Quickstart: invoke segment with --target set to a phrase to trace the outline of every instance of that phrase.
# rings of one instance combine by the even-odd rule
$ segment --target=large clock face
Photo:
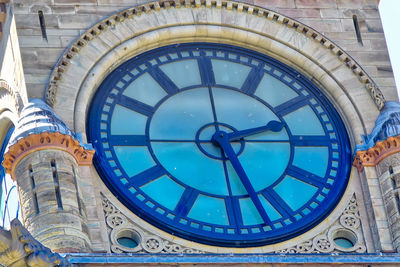
[[[96,150],[95,166],[108,187],[121,201],[135,213],[152,224],[170,233],[198,242],[223,246],[255,246],[274,243],[299,235],[324,219],[336,205],[347,184],[350,162],[349,143],[345,129],[335,109],[316,87],[301,75],[283,64],[264,55],[240,48],[223,45],[197,43],[178,45],[160,48],[130,59],[115,70],[103,81],[93,100],[88,120],[89,138]]]

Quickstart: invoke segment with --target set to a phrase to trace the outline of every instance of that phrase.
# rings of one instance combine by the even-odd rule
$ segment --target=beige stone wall
[[[18,185],[23,223],[32,235],[35,238],[44,245],[58,252],[86,252],[90,251],[91,245],[85,206],[82,202],[82,193],[79,187],[80,183],[80,177],[77,164],[74,158],[67,152],[55,149],[34,151],[26,156],[19,162],[15,168],[15,175]]]
[[[100,20],[122,9],[151,1],[140,0],[14,0],[14,7],[25,74],[28,89],[29,97],[43,97],[51,70],[66,47],[86,29]],[[381,24],[376,0],[261,0],[242,0],[242,2],[253,4],[271,9],[300,21],[321,32],[348,52],[372,77],[384,93],[386,100],[397,100],[397,95]],[[48,42],[42,38],[38,15],[39,10],[43,11],[46,23]],[[353,15],[358,16],[363,45],[358,44],[353,22]]]
[[[119,23],[107,31],[103,31],[86,46],[82,45],[79,53],[70,60],[64,71],[64,78],[61,82],[55,110],[71,128],[79,132],[85,132],[85,117],[87,106],[98,82],[120,61],[116,61],[115,54],[122,60],[142,49],[147,49],[158,45],[155,40],[167,45],[169,39],[178,38],[180,33],[184,37],[193,32],[200,35],[189,40],[219,40],[223,37],[231,43],[246,46],[246,36],[249,40],[247,46],[254,49],[269,51],[277,58],[292,66],[301,68],[309,77],[323,85],[343,116],[353,144],[360,143],[360,134],[365,134],[373,128],[378,111],[356,71],[349,68],[327,42],[321,43],[319,38],[314,39],[281,23],[263,22],[276,30],[272,38],[260,38],[243,30],[250,27],[251,22],[256,23],[262,19],[256,16],[249,16],[244,12],[237,12],[237,21],[226,23],[238,27],[230,29],[221,27],[189,25],[182,32],[183,27],[173,27],[175,19],[187,11],[171,11],[172,9],[162,11],[172,27],[164,31],[158,21],[159,32],[144,38],[129,39],[131,35],[126,34],[126,25],[132,25],[131,29],[156,27],[147,22],[143,15],[136,17],[125,24]],[[15,0],[14,4],[22,56],[29,96],[43,98],[52,69],[66,48],[92,25],[116,12],[135,5],[151,1],[139,0],[84,0],[80,1],[66,0]],[[298,20],[322,33],[349,53],[375,81],[381,89],[387,100],[395,100],[397,97],[379,16],[376,0],[249,0],[244,2],[265,7]],[[340,218],[354,194],[360,209],[361,225],[368,252],[393,250],[384,205],[374,205],[376,201],[382,204],[382,196],[376,190],[379,176],[371,172],[365,177],[361,177],[365,191],[362,196],[359,176],[354,167],[349,186],[341,202],[335,210],[326,220],[309,232],[283,244],[251,250],[253,252],[268,252],[291,248],[324,232]],[[201,248],[205,251],[220,252],[228,252],[222,248],[206,247],[168,235],[142,221],[123,207],[102,184],[94,168],[87,167],[80,170],[83,177],[82,190],[87,211],[90,240],[94,251],[107,251],[109,247],[99,192],[103,192],[117,208],[131,220],[141,227],[165,239],[183,246]],[[47,40],[42,37],[38,15],[40,9],[45,15]],[[353,15],[358,16],[363,45],[358,42],[354,28]],[[261,48],[250,47],[256,38],[263,44]],[[340,77],[341,81],[335,81],[322,70],[324,66],[334,78]],[[108,36],[107,45],[102,45],[102,40]],[[123,39],[128,49],[119,44]],[[304,47],[304,54],[295,52]],[[284,45],[277,44],[276,40],[283,40]],[[228,40],[228,36],[236,36],[232,40]],[[195,0],[200,4],[206,0]],[[137,29],[139,35],[146,34]],[[299,38],[288,39],[292,35]]]
[[[14,15],[10,4],[5,5],[6,11],[6,15],[4,23],[1,23],[2,31],[0,42],[0,91],[3,89],[9,92],[0,93],[0,114],[6,110],[13,113],[14,117],[22,109],[23,103],[27,103],[27,95],[20,51]],[[6,93],[10,96],[7,98],[3,97]]]

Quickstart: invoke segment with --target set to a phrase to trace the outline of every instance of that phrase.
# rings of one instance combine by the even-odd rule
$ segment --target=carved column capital
[[[7,172],[15,179],[14,174],[15,167],[22,158],[31,153],[36,151],[48,149],[56,149],[66,151],[74,157],[78,165],[91,165],[93,156],[95,151],[84,148],[79,141],[71,137],[70,135],[62,134],[58,132],[53,133],[51,132],[43,132],[39,134],[32,134],[20,139],[14,144],[10,146],[4,156],[4,160],[2,164]]]
[[[400,152],[400,135],[396,136],[390,137],[383,141],[379,141],[372,147],[367,150],[363,151],[357,151],[353,162],[353,166],[357,167],[358,171],[362,172],[365,166],[375,166],[382,160],[388,156],[396,153]]]

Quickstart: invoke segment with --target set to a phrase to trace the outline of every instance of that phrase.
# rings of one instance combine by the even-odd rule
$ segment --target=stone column
[[[363,137],[364,144],[356,146],[356,151],[353,165],[357,167],[359,172],[364,174],[368,185],[368,190],[375,216],[375,223],[377,226],[380,237],[380,246],[384,252],[390,252],[390,247],[400,253],[400,199],[399,195],[400,185],[400,102],[387,102],[383,108],[375,123],[375,127],[369,135]]]
[[[41,102],[29,105],[23,110],[21,118],[11,138],[9,146],[6,151],[3,164],[6,170],[18,184],[22,217],[24,225],[37,240],[55,252],[65,253],[70,252],[90,252],[91,243],[88,234],[87,219],[79,187],[80,178],[78,169],[78,165],[90,165],[94,151],[79,141],[74,133],[68,129],[46,104]]]
[[[377,172],[379,176],[379,181],[383,197],[383,200],[388,218],[388,225],[391,231],[391,235],[393,240],[393,245],[397,252],[400,252],[400,187],[400,154],[392,154],[381,161],[377,166]]]

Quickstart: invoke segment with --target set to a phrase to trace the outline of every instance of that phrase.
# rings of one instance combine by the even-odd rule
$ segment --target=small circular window
[[[333,235],[333,239],[336,245],[342,248],[348,249],[354,247],[357,242],[357,237],[352,231],[343,229],[336,231]]]
[[[135,231],[129,230],[123,230],[119,232],[118,233],[116,239],[119,245],[123,246],[124,247],[132,249],[138,246],[140,242],[140,237]]]

